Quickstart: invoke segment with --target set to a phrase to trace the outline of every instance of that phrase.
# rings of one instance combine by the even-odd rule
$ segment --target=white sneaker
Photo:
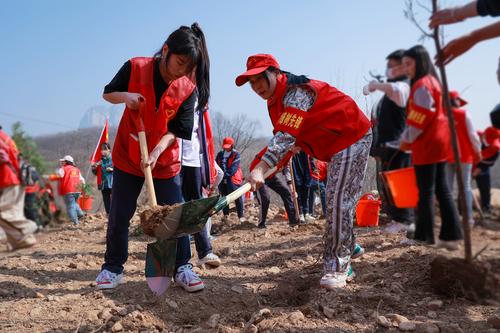
[[[301,214],[299,220],[300,224],[304,224],[306,221],[304,215]]]
[[[386,225],[384,229],[385,232],[393,234],[399,233],[404,231],[405,233],[408,229],[408,226],[402,223],[394,221],[392,221],[392,222]]]
[[[340,272],[328,273],[323,276],[320,281],[320,287],[330,290],[333,290],[337,288],[341,288],[346,287],[347,283],[353,280],[355,276],[355,274],[350,265],[346,272]]]
[[[204,283],[192,269],[193,266],[190,263],[185,265],[181,266],[177,269],[177,273],[175,275],[175,282],[181,286],[185,290],[189,292],[195,292],[204,289]]]
[[[205,264],[210,265],[208,266],[218,267],[221,265],[221,261],[219,257],[217,255],[213,253],[209,253],[204,257],[198,260],[197,262],[197,266],[202,266]]]
[[[309,214],[305,214],[305,219],[307,222],[311,222],[316,220],[312,215],[308,213]]]
[[[242,223],[246,222],[246,218],[245,217],[241,217],[240,219],[239,217],[239,222]]]
[[[122,283],[123,277],[123,273],[117,274],[109,271],[105,269],[103,269],[99,274],[96,279],[96,284],[98,289],[111,289],[115,288],[119,285],[118,284]]]
[[[459,241],[448,241],[438,240],[437,245],[436,243],[436,248],[443,248],[448,250],[449,251],[453,251],[458,250],[459,246]]]

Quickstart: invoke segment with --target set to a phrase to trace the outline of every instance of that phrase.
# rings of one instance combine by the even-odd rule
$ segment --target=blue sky
[[[271,128],[264,102],[246,86],[238,88],[234,85],[234,77],[244,70],[247,56],[256,53],[273,53],[283,68],[297,74],[306,74],[313,78],[326,81],[353,96],[363,109],[369,108],[377,96],[363,97],[361,91],[370,69],[381,73],[385,70],[385,56],[397,48],[408,48],[418,43],[420,32],[403,15],[404,4],[402,0],[357,1],[321,0],[300,1],[296,0],[254,1],[217,0],[145,1],[106,0],[66,1],[60,0],[34,1],[3,1],[0,13],[0,74],[2,79],[0,83],[0,123],[9,133],[12,122],[20,120],[32,136],[76,129],[82,116],[90,106],[106,105],[101,96],[103,88],[125,61],[131,57],[152,55],[162,44],[170,32],[183,25],[199,22],[206,35],[211,61],[211,108],[225,114],[244,113],[260,122],[260,135],[269,135]],[[500,90],[495,74],[500,53],[498,40],[481,43],[447,67],[451,88],[465,91],[463,96],[469,101],[468,109],[477,128],[488,126],[488,112],[499,102]],[[490,18],[477,18],[446,28],[447,39],[495,21]],[[423,43],[434,55],[434,45],[430,39]],[[418,14],[426,26],[427,15],[422,9]],[[446,1],[447,5],[464,3],[464,1]]]

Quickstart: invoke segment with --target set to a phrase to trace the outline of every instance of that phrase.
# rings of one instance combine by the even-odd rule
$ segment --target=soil
[[[191,295],[174,284],[160,297],[154,295],[148,288],[144,275],[144,267],[146,244],[154,239],[139,232],[140,218],[138,213],[131,222],[128,260],[125,266],[125,282],[112,291],[96,291],[94,280],[100,270],[105,250],[106,218],[102,215],[87,216],[82,226],[77,229],[66,226],[46,230],[38,234],[38,243],[35,247],[14,252],[0,252],[0,332],[7,332],[215,332],[398,332],[404,330],[419,332],[495,332],[500,319],[498,299],[491,295],[477,303],[459,295],[450,297],[435,293],[431,280],[431,262],[439,256],[452,260],[463,257],[463,249],[451,252],[426,246],[401,244],[404,234],[387,234],[380,228],[356,228],[357,240],[366,250],[366,255],[352,262],[357,278],[343,290],[329,291],[318,288],[322,272],[322,236],[326,221],[318,220],[302,226],[289,228],[275,206],[269,211],[268,229],[256,229],[258,209],[250,208],[246,211],[249,222],[240,223],[234,214],[223,224],[218,216],[213,218],[214,228],[220,232],[211,245],[224,262],[218,269],[196,268],[205,283],[205,290]],[[488,244],[488,248],[477,257],[477,264],[485,268],[497,284],[500,276],[500,239],[499,222],[492,222],[490,228],[475,227],[472,232],[474,254]],[[487,288],[499,290],[498,286],[487,284]],[[492,218],[499,221],[498,210]]]
[[[176,205],[172,205],[156,206],[155,207],[146,209],[140,213],[140,222],[143,232],[147,235],[154,237],[155,235],[154,230],[161,224],[165,217],[169,215],[175,208],[179,206],[177,203]]]

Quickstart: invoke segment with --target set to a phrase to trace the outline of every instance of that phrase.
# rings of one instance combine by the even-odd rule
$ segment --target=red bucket
[[[413,167],[383,172],[383,177],[390,194],[394,206],[401,208],[413,208],[417,207],[418,201],[418,193],[419,193],[416,181],[415,171]]]
[[[358,226],[363,227],[373,227],[378,226],[379,220],[379,216],[381,204],[381,200],[368,200],[362,199],[358,201],[356,209],[356,221]]]
[[[85,211],[89,211],[92,210],[93,197],[84,197],[82,196],[78,198],[78,203],[81,209]]]

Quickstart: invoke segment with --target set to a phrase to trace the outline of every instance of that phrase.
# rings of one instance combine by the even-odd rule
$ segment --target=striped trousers
[[[344,272],[348,269],[351,257],[355,244],[355,238],[353,230],[353,219],[357,202],[361,195],[372,138],[371,129],[367,134],[358,141],[342,151],[333,156],[328,166],[328,176],[326,190],[327,212],[326,216],[327,220],[327,224],[324,239],[325,244],[324,251],[324,269],[326,273],[340,272]]]

